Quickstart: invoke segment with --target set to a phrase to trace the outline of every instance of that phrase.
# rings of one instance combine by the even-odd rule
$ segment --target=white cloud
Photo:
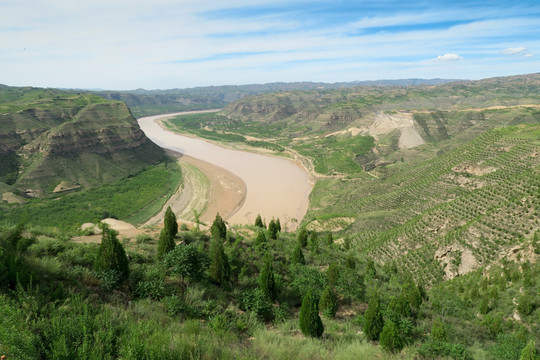
[[[351,17],[348,21],[326,23],[322,17],[318,27],[306,26],[306,18],[271,12],[255,14],[221,10],[240,8],[245,5],[273,5],[277,2],[289,4],[292,0],[206,0],[202,1],[174,0],[96,0],[89,2],[67,2],[63,0],[34,0],[30,9],[25,2],[5,2],[0,1],[0,82],[12,85],[34,85],[67,87],[136,88],[141,87],[160,88],[259,82],[315,80],[339,81],[371,78],[410,77],[441,77],[474,78],[499,75],[510,68],[498,64],[517,60],[513,57],[500,55],[512,51],[520,57],[532,57],[528,49],[536,52],[540,47],[539,36],[538,17],[520,17],[517,10],[501,15],[501,9],[491,8],[480,13],[456,9],[427,9],[423,12],[412,11],[380,13],[362,12],[357,19]],[[537,72],[540,59],[536,57],[511,68],[516,73]],[[467,58],[467,66],[440,66],[446,62],[458,61]],[[525,42],[525,34],[534,39]],[[473,64],[483,64],[471,71]],[[439,22],[445,26],[431,26]],[[306,0],[293,0],[302,4]],[[434,54],[445,54],[434,58]]]
[[[502,51],[505,54],[512,55],[524,53],[527,49],[524,47],[514,47],[516,48],[509,47],[511,48],[507,48]]]
[[[447,53],[444,55],[440,55],[433,59],[433,61],[437,62],[441,62],[458,61],[462,59],[463,59],[463,57],[457,54],[453,53]]]

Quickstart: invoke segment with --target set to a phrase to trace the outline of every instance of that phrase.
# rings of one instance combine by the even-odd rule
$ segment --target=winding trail
[[[300,164],[291,160],[273,156],[229,149],[201,139],[168,131],[161,126],[162,121],[187,112],[146,117],[138,120],[140,127],[153,142],[165,149],[173,151],[179,159],[184,171],[184,185],[181,192],[171,200],[171,206],[180,219],[194,220],[192,208],[201,213],[200,220],[207,222],[212,221],[217,212],[231,224],[252,224],[259,213],[268,222],[272,218],[280,218],[283,229],[294,230],[306,213],[312,185],[308,179],[308,174]],[[152,220],[160,219],[159,215]],[[206,201],[200,201],[203,196]],[[194,189],[198,189],[196,195]]]

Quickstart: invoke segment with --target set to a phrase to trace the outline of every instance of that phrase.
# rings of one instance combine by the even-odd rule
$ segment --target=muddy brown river
[[[253,224],[256,216],[260,214],[268,222],[273,218],[280,218],[281,223],[290,230],[295,229],[306,213],[308,205],[308,200],[312,187],[308,179],[308,174],[303,167],[291,160],[283,158],[244,151],[229,149],[215,144],[202,139],[170,132],[158,124],[162,120],[176,116],[186,112],[145,117],[138,120],[140,126],[148,138],[161,147],[175,151],[209,163],[217,167],[224,168],[239,177],[245,183],[247,190],[244,202],[235,213],[230,214],[226,220],[231,224]],[[206,214],[212,216],[216,214]]]

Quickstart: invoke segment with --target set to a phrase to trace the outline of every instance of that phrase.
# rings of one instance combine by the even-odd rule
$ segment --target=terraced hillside
[[[55,192],[107,183],[138,172],[147,167],[164,161],[164,154],[162,150],[146,138],[125,104],[117,101],[109,101],[94,95],[67,92],[49,89],[27,88],[15,88],[2,86],[0,93],[0,181],[24,192],[29,196],[43,196]]]
[[[349,199],[354,205],[355,220],[347,230],[359,252],[372,256],[382,263],[394,261],[401,267],[409,270],[425,283],[431,283],[465,273],[508,257],[530,257],[533,251],[529,241],[540,226],[540,125],[523,125],[515,127],[488,131],[470,142],[442,155],[410,167],[401,164],[394,167],[384,180],[376,179],[364,183],[361,188],[356,188],[354,194],[367,194],[361,198]],[[346,199],[333,199],[338,203]]]

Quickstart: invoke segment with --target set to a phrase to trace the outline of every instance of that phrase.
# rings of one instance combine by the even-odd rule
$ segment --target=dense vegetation
[[[21,220],[27,221],[34,226],[53,227],[74,232],[84,223],[96,221],[111,217],[129,221],[134,224],[141,224],[157,213],[162,207],[165,202],[177,189],[181,181],[181,169],[174,161],[149,168],[134,175],[94,189],[80,191],[68,194],[54,194],[42,199],[28,199],[26,203],[20,204],[0,204],[0,223],[16,223]]]
[[[295,234],[279,232],[276,240],[270,239],[268,230],[254,227],[225,230],[225,240],[216,229],[210,236],[197,230],[180,231],[176,239],[181,241],[159,261],[156,239],[118,242],[115,233],[105,227],[102,244],[77,244],[21,226],[2,227],[0,234],[0,327],[0,352],[10,359],[113,359],[188,359],[192,358],[345,359],[355,358],[408,359],[517,359],[539,343],[539,317],[540,263],[503,261],[485,271],[476,271],[428,289],[414,280],[410,273],[391,262],[381,266],[344,244],[323,241],[314,245],[313,238],[324,238],[323,234],[308,232],[308,245],[302,248]],[[295,263],[289,256],[298,243],[306,264]],[[335,294],[336,309],[326,312],[329,289]],[[261,230],[265,241],[254,242]],[[535,246],[540,250],[538,232]]]

